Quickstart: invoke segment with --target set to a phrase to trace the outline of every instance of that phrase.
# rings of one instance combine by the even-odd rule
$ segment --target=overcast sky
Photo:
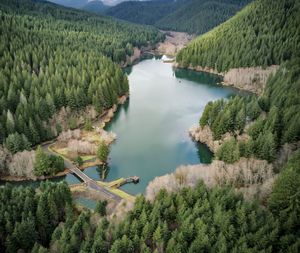
[[[47,0],[51,2],[52,2],[66,6],[72,7],[79,8],[83,6],[88,2],[92,1],[94,0]],[[125,0],[102,0],[102,1],[105,5],[109,5],[112,6],[124,1],[127,1]]]

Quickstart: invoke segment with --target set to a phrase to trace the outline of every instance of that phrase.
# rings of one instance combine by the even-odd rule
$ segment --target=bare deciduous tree
[[[89,142],[87,141],[73,140],[73,139],[68,142],[68,149],[72,152],[79,154],[90,154],[92,155],[96,154],[97,149],[97,145]]]
[[[218,185],[230,185],[238,189],[243,189],[242,192],[252,196],[259,193],[263,196],[265,194],[260,191],[269,189],[271,180],[274,176],[273,170],[273,166],[266,161],[252,158],[247,159],[242,157],[239,161],[233,164],[227,164],[222,161],[214,161],[208,165],[203,164],[183,166],[178,167],[174,173],[155,178],[155,179],[148,184],[146,191],[146,196],[149,200],[153,200],[155,196],[159,191],[160,189],[164,188],[169,192],[173,192],[178,190],[181,188],[189,186],[194,187],[199,180],[203,180],[208,187],[212,187]],[[270,182],[267,188],[266,182]]]
[[[16,176],[24,176],[32,178],[34,177],[33,168],[34,170],[35,155],[35,151],[22,151],[24,152],[19,152],[13,155],[11,161],[8,165],[8,171],[9,175]]]

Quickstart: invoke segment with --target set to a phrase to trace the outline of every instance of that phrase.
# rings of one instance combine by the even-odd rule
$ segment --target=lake
[[[211,101],[226,97],[238,93],[236,89],[221,86],[217,84],[221,81],[220,76],[188,70],[180,69],[173,70],[171,63],[164,63],[159,59],[152,58],[140,62],[132,67],[128,72],[128,76],[130,87],[130,97],[126,104],[119,107],[113,120],[106,127],[106,131],[112,131],[117,134],[117,140],[111,147],[108,172],[105,180],[109,181],[122,177],[139,176],[141,181],[137,184],[128,184],[122,187],[125,191],[135,194],[144,192],[149,182],[158,176],[173,172],[179,165],[186,164],[209,163],[212,157],[211,153],[205,145],[193,142],[189,136],[188,131],[191,126],[197,124],[206,104]],[[95,167],[85,170],[85,173],[94,179],[99,179],[100,170]],[[71,183],[77,179],[70,174],[66,179]]]
[[[110,181],[121,177],[138,176],[141,181],[137,184],[129,184],[122,186],[122,189],[132,194],[144,193],[148,183],[156,177],[173,172],[178,166],[187,164],[210,163],[213,155],[205,145],[194,142],[189,136],[188,131],[190,127],[197,124],[206,104],[210,101],[228,97],[239,93],[237,89],[217,85],[222,80],[219,76],[211,74],[182,69],[173,69],[171,63],[164,63],[160,58],[145,59],[127,70],[130,88],[130,97],[127,102],[119,107],[112,121],[104,128],[117,134],[117,140],[111,147],[108,166],[105,180]],[[99,180],[104,173],[97,167],[90,167],[83,172],[94,179]],[[68,175],[54,181],[65,180],[70,184],[79,183],[79,179],[72,174]],[[39,183],[27,181],[20,184],[25,185],[31,184],[35,186]]]

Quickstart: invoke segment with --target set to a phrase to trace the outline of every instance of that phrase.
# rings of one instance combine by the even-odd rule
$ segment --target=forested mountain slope
[[[227,163],[235,163],[242,157],[266,160],[270,163],[282,159],[282,150],[291,148],[298,149],[300,138],[300,60],[299,56],[300,48],[300,2],[295,0],[276,1],[264,0],[256,0],[227,22],[198,38],[184,49],[179,52],[176,59],[182,67],[198,67],[214,69],[219,72],[225,72],[232,68],[258,66],[265,67],[274,64],[281,65],[274,76],[269,77],[264,90],[260,96],[234,97],[227,100],[220,100],[207,104],[200,120],[198,129],[193,134],[196,139],[203,141],[204,134],[211,136],[212,141],[220,141],[221,145],[216,151],[216,158]]]
[[[106,5],[101,1],[95,0],[93,1],[91,1],[85,4],[81,9],[86,11],[91,12],[98,14],[102,13],[108,9],[110,7]]]
[[[160,40],[162,35],[156,29],[126,23],[76,10],[65,8],[48,2],[27,0],[17,1],[6,1],[0,3],[1,28],[0,55],[0,143],[5,142],[11,152],[16,152],[30,147],[52,137],[62,128],[58,126],[51,126],[46,122],[61,108],[66,106],[75,111],[84,108],[88,105],[93,105],[98,112],[110,107],[117,101],[117,97],[128,92],[128,82],[126,77],[114,62],[118,63],[126,61],[126,55],[132,55],[134,45],[138,47]]]
[[[168,0],[166,1],[129,1],[123,2],[117,5],[112,7],[105,12],[107,15],[132,22],[142,24],[155,25],[156,21],[173,12],[181,5],[182,0],[178,2],[178,3],[172,0]]]
[[[300,59],[297,58],[282,65],[275,75],[268,80],[266,88],[263,94],[259,97],[254,96],[248,97],[235,97],[228,100],[220,100],[207,104],[200,120],[200,128],[207,126],[211,129],[214,140],[220,140],[224,134],[229,133],[234,136],[243,134],[249,136],[246,138],[231,138],[223,143],[216,153],[217,158],[228,163],[233,163],[239,160],[240,156],[248,158],[253,157],[271,162],[279,158],[280,154],[278,152],[284,144],[291,143],[296,143],[300,141],[300,71]]]
[[[242,0],[229,0],[223,1],[217,0],[215,1],[195,0],[188,1],[174,12],[161,19],[154,24],[161,29],[179,31],[184,31],[190,33],[202,34],[210,30],[216,26],[222,23],[231,17],[245,5],[251,0],[240,1]]]
[[[182,0],[178,1],[169,0],[165,1],[131,1],[122,3],[109,9],[106,13],[111,16],[137,23],[154,25],[162,29],[201,34],[210,30],[210,29],[223,22],[233,15],[246,4],[250,2],[250,0],[227,0],[223,1],[217,0],[213,1],[209,0]]]
[[[49,2],[51,2],[67,7],[69,7],[84,10],[90,12],[99,14],[103,12],[109,8],[109,6],[105,5],[102,1],[98,0],[89,1],[87,0],[49,0]]]
[[[212,68],[220,72],[226,71],[232,68],[240,67],[263,66],[278,65],[294,56],[300,52],[300,31],[299,27],[300,21],[300,2],[296,0],[286,0],[282,1],[278,0],[256,0],[247,6],[235,16],[226,22],[209,32],[197,38],[184,49],[178,53],[176,60],[180,65],[186,67],[190,65]]]
[[[228,187],[216,187],[212,189],[207,188],[203,183],[199,183],[194,189],[185,188],[174,193],[168,193],[164,190],[159,192],[152,203],[141,196],[137,198],[133,209],[118,222],[105,216],[106,211],[102,210],[77,212],[72,201],[70,192],[66,184],[56,184],[42,183],[41,187],[35,191],[31,188],[14,188],[8,185],[0,189],[0,252],[14,253],[21,249],[35,253],[104,252],[112,253],[153,252],[181,253],[192,252],[296,252],[299,247],[299,209],[297,202],[299,200],[300,174],[298,165],[300,161],[300,155],[298,152],[283,169],[283,173],[277,179],[270,199],[265,208],[245,200]]]
[[[78,8],[79,9],[86,5],[88,2],[88,0],[51,0],[48,2],[52,2],[63,6],[74,8]]]

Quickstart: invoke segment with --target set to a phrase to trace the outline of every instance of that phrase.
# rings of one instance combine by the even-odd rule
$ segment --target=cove
[[[148,183],[156,177],[173,172],[178,166],[186,164],[210,163],[212,155],[206,146],[192,141],[188,134],[188,129],[193,125],[198,124],[199,118],[205,106],[208,102],[240,93],[237,89],[216,85],[221,81],[219,76],[210,74],[181,69],[173,70],[172,64],[166,63],[159,59],[152,58],[144,60],[133,66],[129,71],[130,98],[125,104],[119,107],[113,120],[106,126],[106,130],[116,132],[117,140],[111,147],[108,171],[106,180],[110,181],[122,177],[126,177],[135,175],[140,177],[140,182],[136,184],[127,184],[121,188],[132,194],[144,193]],[[83,171],[92,178],[99,180],[100,174],[99,168],[92,167]],[[69,175],[65,178],[70,184],[79,181],[73,175]]]

